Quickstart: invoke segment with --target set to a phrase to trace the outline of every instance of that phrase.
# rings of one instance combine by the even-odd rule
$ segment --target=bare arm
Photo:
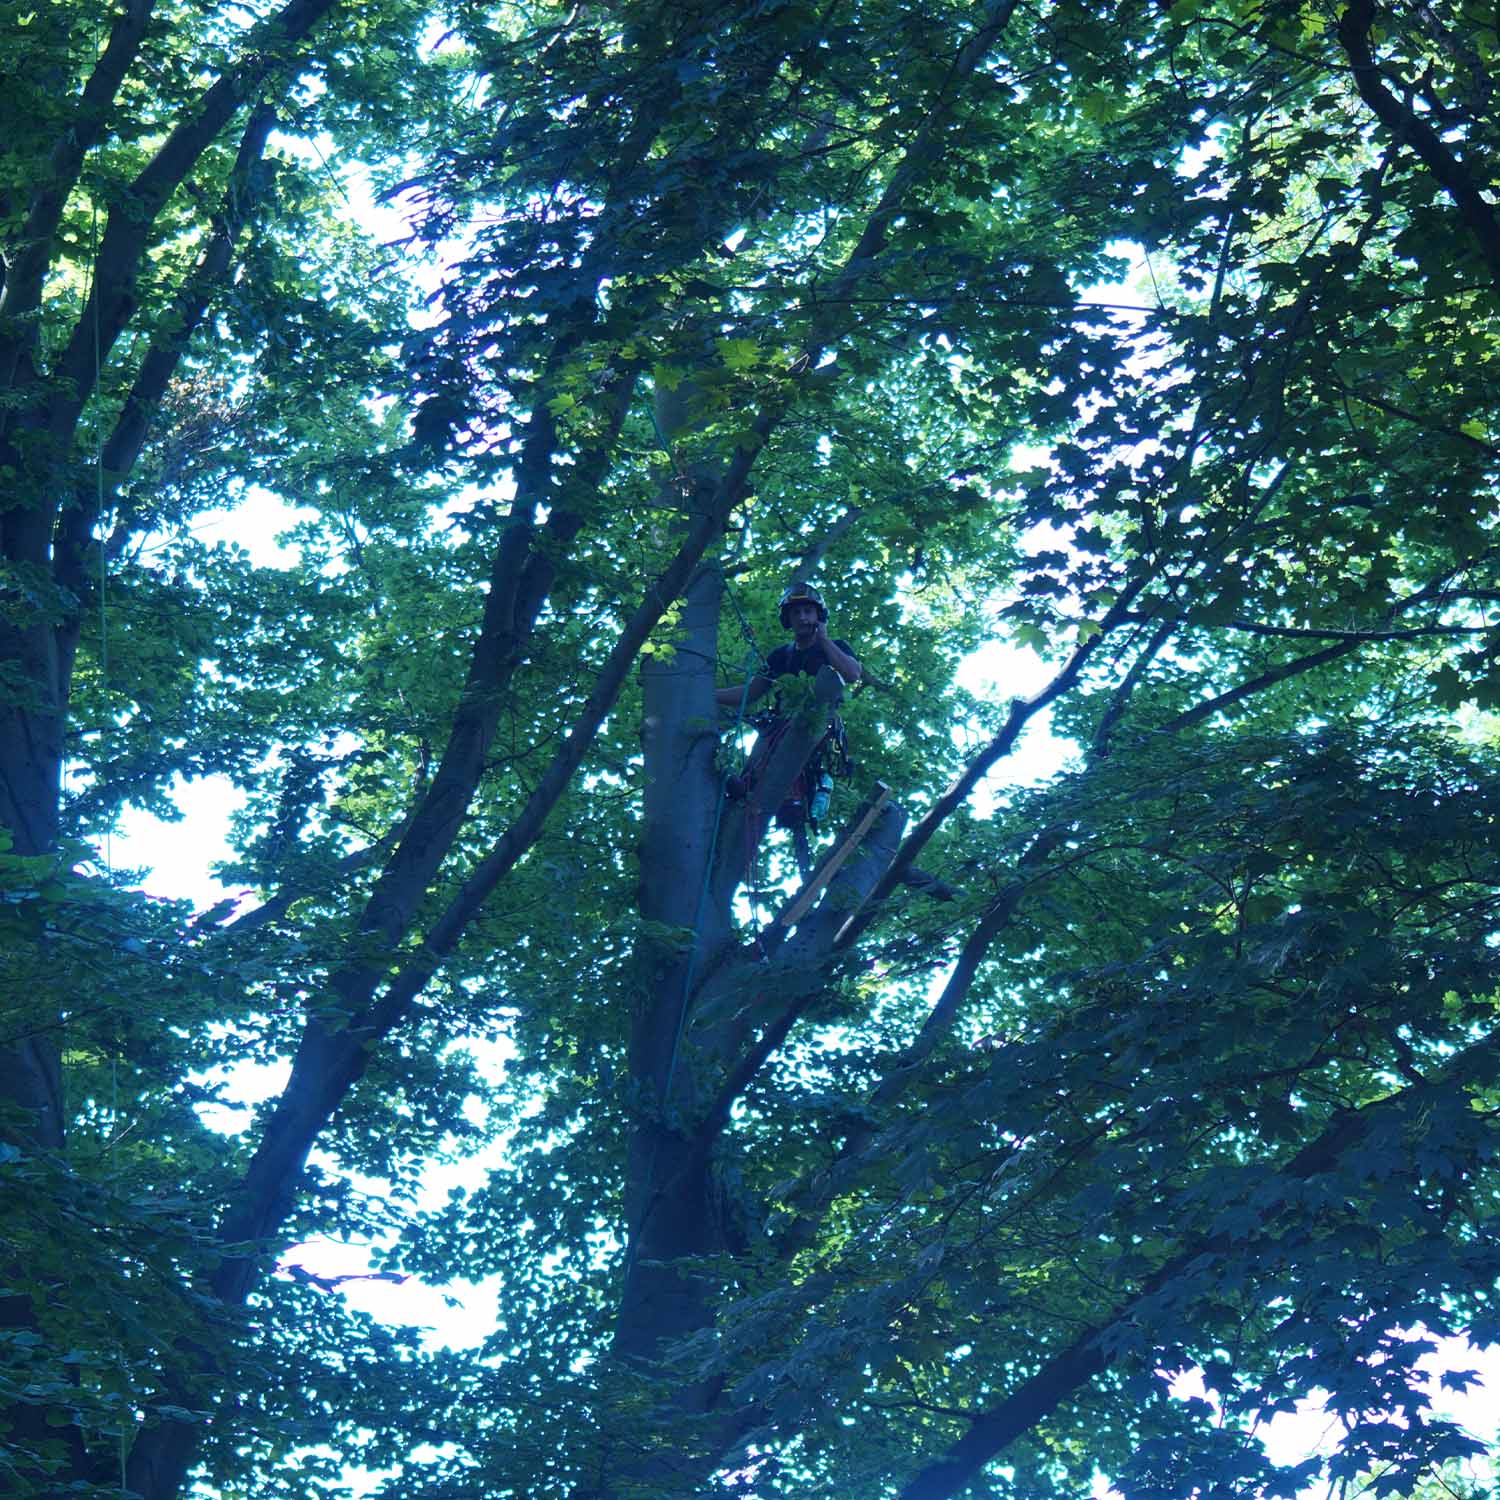
[[[717,689],[715,693],[716,702],[721,706],[738,708],[743,700],[747,707],[766,695],[772,685],[771,679],[762,674],[756,674],[749,682],[748,688],[741,685]]]
[[[828,635],[826,625],[820,622],[815,639],[815,645],[821,646],[825,658],[828,663],[846,683],[857,683],[862,678],[862,669],[858,660],[838,646]]]

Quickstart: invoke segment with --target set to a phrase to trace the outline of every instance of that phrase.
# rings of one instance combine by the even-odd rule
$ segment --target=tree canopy
[[[1127,1500],[1298,1495],[1319,1479],[1410,1495],[1483,1445],[1432,1409],[1419,1362],[1444,1335],[1497,1343],[1497,745],[1500,176],[1493,7],[1237,0],[1091,6],[891,0],[539,3],[126,0],[108,12],[63,0],[0,8],[12,126],[0,145],[0,1477],[17,1496],[336,1495],[357,1464],[402,1497],[1007,1496],[1084,1492],[1101,1472]],[[233,911],[150,900],[103,850],[125,808],[170,812],[178,778],[225,774],[243,797],[227,879],[255,893]],[[765,664],[784,586],[812,580],[865,670],[860,688],[784,678],[748,797],[726,795],[752,734],[715,696]],[[497,1286],[499,1326],[462,1351],[360,1313],[290,1248],[329,1235],[366,1246],[372,1276]],[[838,710],[855,759],[814,852],[854,850],[809,901],[775,811]],[[297,510],[283,567],[194,533],[204,514],[267,493]],[[1275,1464],[1254,1430],[1321,1392],[1340,1429],[1329,1453]],[[1068,759],[1035,785],[1006,777],[1007,759],[1049,722]],[[380,244],[346,196],[357,164],[409,227]],[[974,653],[1043,670],[1036,691],[974,690]],[[210,1107],[252,1076],[269,1092],[228,1131]],[[1181,1371],[1200,1371],[1208,1401],[1170,1394]]]

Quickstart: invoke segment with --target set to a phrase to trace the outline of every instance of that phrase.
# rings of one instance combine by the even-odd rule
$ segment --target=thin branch
[[[1012,751],[1030,720],[1070,689],[1110,634],[1130,617],[1131,607],[1148,582],[1144,575],[1130,583],[1099,623],[1099,632],[1074,650],[1065,664],[1044,687],[1031,697],[1013,699],[1005,725],[968,765],[907,836],[888,871],[877,886],[865,908],[841,933],[838,945],[842,948],[854,943],[875,918],[883,901],[902,883],[903,875],[947,818],[970,796],[981,780],[997,762]]]
[[[1464,626],[1436,624],[1402,629],[1353,631],[1269,625],[1244,619],[1237,619],[1227,623],[1225,628],[1264,637],[1327,640],[1365,644],[1438,637],[1459,637],[1464,635],[1489,633],[1493,626]]]
[[[1170,640],[1181,624],[1181,615],[1175,614],[1164,619],[1144,649],[1140,651],[1115,691],[1095,733],[1090,749],[1091,755],[1099,760],[1109,755],[1111,736],[1127,708],[1131,697],[1151,664]]]
[[[921,125],[868,218],[857,243],[826,293],[815,299],[821,308],[847,297],[870,270],[872,261],[885,249],[892,224],[908,206],[908,194],[943,149],[943,133],[955,101],[955,85],[975,71],[1008,25],[1019,0],[992,0],[979,25],[955,55],[947,77],[935,96]],[[831,330],[815,309],[813,342],[822,346]]]
[[[1356,651],[1362,642],[1356,639],[1341,641],[1323,650],[1279,665],[1179,715],[1160,727],[1159,733],[1172,734],[1191,727],[1262,691]]]
[[[1500,446],[1461,429],[1428,419],[1384,397],[1351,385],[1343,379],[1336,368],[1330,367],[1325,372],[1326,376],[1341,392],[1359,402],[1410,423],[1422,430],[1440,435],[1488,456],[1500,456]]]
[[[1111,1333],[1132,1323],[1138,1309],[1180,1281],[1185,1295],[1208,1260],[1236,1244],[1227,1233],[1198,1239],[1181,1250],[1144,1281],[1137,1292],[1117,1307],[1110,1318],[1081,1333],[1067,1348],[1049,1360],[1002,1401],[972,1421],[968,1431],[920,1469],[901,1491],[898,1500],[950,1500],[971,1484],[985,1466],[1057,1408],[1062,1401],[1109,1366],[1107,1347]],[[1321,1134],[1296,1153],[1277,1175],[1288,1184],[1333,1172],[1347,1152],[1356,1149],[1390,1114],[1398,1115],[1432,1092],[1435,1084],[1423,1081],[1358,1109],[1337,1114]],[[1500,1031],[1473,1043],[1450,1062],[1438,1084],[1450,1090],[1492,1077],[1500,1055]],[[1254,1243],[1240,1242],[1241,1253],[1255,1254]],[[1254,1236],[1256,1241],[1275,1243],[1269,1234]]]
[[[1387,637],[1357,632],[1339,638],[1326,649],[1280,664],[1198,705],[1160,726],[1159,733],[1170,734],[1190,727],[1264,690],[1354,652],[1369,641]],[[1419,604],[1453,601],[1457,599],[1481,597],[1486,591],[1453,590],[1444,587],[1461,568],[1454,568],[1404,599],[1396,601],[1386,612],[1386,619],[1392,619]]]
[[[329,881],[315,885],[290,885],[278,891],[259,906],[236,917],[216,928],[216,935],[242,935],[254,932],[285,915],[295,902],[329,887]],[[388,847],[389,839],[355,851],[343,857],[334,868],[334,881],[340,881],[369,867]]]

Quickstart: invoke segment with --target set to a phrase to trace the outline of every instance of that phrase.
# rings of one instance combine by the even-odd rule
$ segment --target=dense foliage
[[[1500,219],[1493,8],[1250,0],[1115,5],[790,0],[564,5],[127,2],[0,7],[6,98],[23,101],[0,148],[0,1057],[0,1483],[16,1495],[337,1494],[359,1464],[401,1496],[1014,1496],[1085,1492],[1100,1470],[1128,1500],[1297,1494],[1318,1478],[1410,1494],[1477,1446],[1429,1407],[1417,1361],[1442,1334],[1497,1342],[1497,687]],[[879,779],[895,797],[810,911],[775,921],[798,880],[768,805],[829,721],[826,700],[797,690],[760,798],[724,799],[743,744],[713,696],[777,642],[776,596],[812,577],[867,675],[843,707],[858,767],[833,824]],[[229,878],[257,893],[238,913],[147,900],[100,850],[126,806],[169,811],[177,777],[225,773],[245,796]],[[330,1236],[364,1245],[372,1276],[498,1286],[499,1326],[461,1352],[357,1311],[298,1245]],[[268,491],[298,508],[286,567],[194,536],[202,514]],[[1320,1391],[1341,1426],[1327,1455],[1278,1468],[1252,1428]],[[360,230],[340,182],[363,162],[410,228],[390,246]],[[1045,672],[1027,696],[960,688],[959,667],[982,647]],[[1013,785],[1004,764],[1046,720],[1071,751],[1041,784]],[[252,1079],[270,1092],[228,1132],[213,1107]],[[1179,1371],[1200,1370],[1211,1403],[1168,1394]]]

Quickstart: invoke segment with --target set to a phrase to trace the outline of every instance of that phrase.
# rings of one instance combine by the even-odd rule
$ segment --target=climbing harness
[[[849,755],[847,732],[841,716],[835,714],[828,732],[817,742],[784,798],[772,814],[775,825],[791,833],[799,872],[804,879],[809,872],[811,855],[807,829],[817,830],[829,813],[835,780],[851,780],[855,766]],[[766,710],[750,721],[761,734],[750,766],[741,775],[748,810],[752,802],[755,784],[790,721],[785,715]]]

